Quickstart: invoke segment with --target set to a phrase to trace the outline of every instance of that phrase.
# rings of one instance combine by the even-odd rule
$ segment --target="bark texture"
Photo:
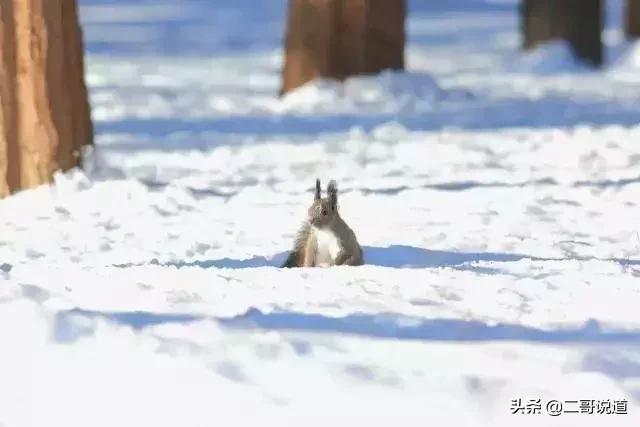
[[[16,80],[16,51],[15,34],[13,22],[13,2],[0,0],[0,198],[8,195],[12,188],[16,188],[19,184],[19,168],[20,162],[17,137],[16,120],[16,100],[15,96]]]
[[[354,75],[375,73],[387,69],[404,69],[405,26],[406,6],[405,0],[289,0],[287,27],[285,39],[285,61],[283,71],[283,82],[281,93],[285,93],[319,77],[342,79]]]
[[[93,133],[84,74],[82,33],[79,24],[76,0],[0,0],[0,48],[0,92],[2,96],[0,130],[0,193],[4,195],[17,190],[36,186],[50,181],[55,170],[67,170],[79,164],[81,146],[92,143]]]

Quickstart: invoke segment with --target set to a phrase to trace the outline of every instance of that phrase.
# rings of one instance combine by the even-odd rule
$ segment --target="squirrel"
[[[308,210],[308,217],[298,232],[293,249],[282,267],[286,268],[297,267],[324,267],[344,265],[357,266],[364,264],[362,249],[358,242],[355,234],[341,217],[338,211],[338,202],[337,185],[335,180],[331,180],[327,187],[327,198],[322,198],[320,180],[316,178],[316,184],[314,201]]]

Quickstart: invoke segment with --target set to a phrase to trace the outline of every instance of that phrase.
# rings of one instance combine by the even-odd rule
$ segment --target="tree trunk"
[[[12,189],[19,186],[19,170],[20,162],[17,137],[16,120],[16,104],[15,89],[16,85],[15,36],[13,21],[13,5],[11,1],[0,1],[0,198],[8,195]]]
[[[531,49],[542,43],[554,40],[565,40],[570,44],[577,57],[587,62],[597,66],[602,64],[602,51],[601,32],[603,23],[601,1],[597,0],[523,0],[522,7],[522,30],[525,49]]]
[[[354,75],[376,73],[385,69],[403,69],[405,36],[404,24],[406,12],[405,0],[289,0],[289,4],[285,45],[285,59],[281,93],[285,93],[318,77],[341,79]]]
[[[82,32],[79,22],[79,16],[76,1],[63,0],[63,21],[64,39],[68,42],[64,46],[67,71],[70,75],[68,80],[70,96],[71,111],[75,113],[71,115],[72,127],[72,142],[73,166],[77,165],[81,159],[80,155],[83,147],[93,143],[93,135],[94,131],[90,111],[89,96],[84,77],[85,72],[83,39]]]
[[[640,0],[627,0],[625,10],[625,33],[628,39],[636,39],[640,37]]]
[[[0,0],[1,26],[1,38],[0,86],[2,97],[1,109],[0,164],[0,191],[4,188],[4,193],[36,186],[50,181],[55,170],[67,170],[79,164],[81,146],[92,143],[92,128],[86,87],[84,81],[82,37],[78,20],[76,0]]]

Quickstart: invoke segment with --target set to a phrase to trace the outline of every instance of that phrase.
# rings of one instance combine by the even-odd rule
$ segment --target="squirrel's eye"
[[[322,210],[322,215],[327,215],[327,210],[325,209]]]

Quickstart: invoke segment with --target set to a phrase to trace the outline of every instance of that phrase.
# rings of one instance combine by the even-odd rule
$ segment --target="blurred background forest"
[[[420,1],[398,2],[356,1],[352,2],[276,1],[265,2],[233,1],[130,2],[122,1],[84,0],[79,3],[79,17],[84,29],[84,49],[96,65],[90,68],[86,79],[91,90],[93,117],[100,135],[122,130],[132,136],[144,129],[148,136],[162,136],[181,131],[194,132],[212,130],[235,133],[274,125],[260,117],[285,114],[290,121],[277,124],[288,133],[308,124],[306,119],[300,120],[296,100],[309,95],[303,91],[283,102],[275,100],[274,88],[280,95],[318,78],[338,78],[406,68],[417,75],[415,82],[394,83],[425,91],[426,74],[438,77],[440,86],[456,88],[451,94],[476,98],[467,82],[486,72],[481,86],[496,86],[499,79],[488,65],[501,64],[501,72],[562,73],[573,61],[574,69],[612,65],[636,61],[627,44],[640,34],[640,8],[635,0],[549,1],[545,0],[501,1]],[[37,103],[38,92],[61,86],[66,90],[41,95],[54,108],[46,114],[53,119],[53,126],[28,125],[30,113],[11,113],[17,108],[5,105],[6,157],[22,155],[2,167],[14,187],[28,187],[50,180],[56,168],[68,169],[79,161],[81,146],[92,143],[93,129],[88,117],[80,63],[69,71],[52,64],[43,81],[33,79],[34,94],[11,94],[11,87],[20,87],[5,81],[6,99],[17,99],[27,110]],[[544,110],[520,120],[517,111],[490,113],[486,110],[501,108],[495,103],[451,116],[404,114],[400,122],[423,129],[447,126],[485,126],[529,124],[528,119],[561,125],[576,124],[580,121],[606,123],[612,113],[620,124],[635,121],[620,104],[586,112],[578,102],[558,106],[557,95],[545,102],[536,103]],[[354,119],[354,111],[340,111],[340,106],[323,103],[340,118],[325,124],[334,130],[362,124],[366,129],[391,117],[380,113]],[[22,66],[63,56],[62,64],[82,61],[78,33],[58,38],[62,42],[79,47],[74,51],[43,45],[53,53],[28,59]],[[50,39],[56,40],[57,24],[73,28],[74,22],[56,18],[55,4],[47,3],[44,14]],[[166,69],[168,65],[154,66],[152,61],[160,56],[181,62],[207,58],[211,61],[194,64],[190,71]],[[229,80],[228,60],[216,62],[219,57],[247,55],[257,62],[232,65],[233,81]],[[555,46],[525,58],[517,58],[519,49],[531,49],[556,42]],[[607,87],[629,79],[630,73],[609,74]],[[529,93],[544,90],[544,81],[530,84]],[[103,57],[117,58],[106,71],[100,64]],[[5,56],[10,59],[12,42],[9,34]],[[25,137],[33,131],[40,143],[32,143]],[[67,89],[71,104],[58,100]],[[417,105],[426,101],[418,96],[410,101]],[[36,151],[42,151],[38,161],[31,158]],[[69,8],[71,21],[78,12]],[[5,6],[4,16],[14,13]],[[73,127],[73,137],[64,129]]]

